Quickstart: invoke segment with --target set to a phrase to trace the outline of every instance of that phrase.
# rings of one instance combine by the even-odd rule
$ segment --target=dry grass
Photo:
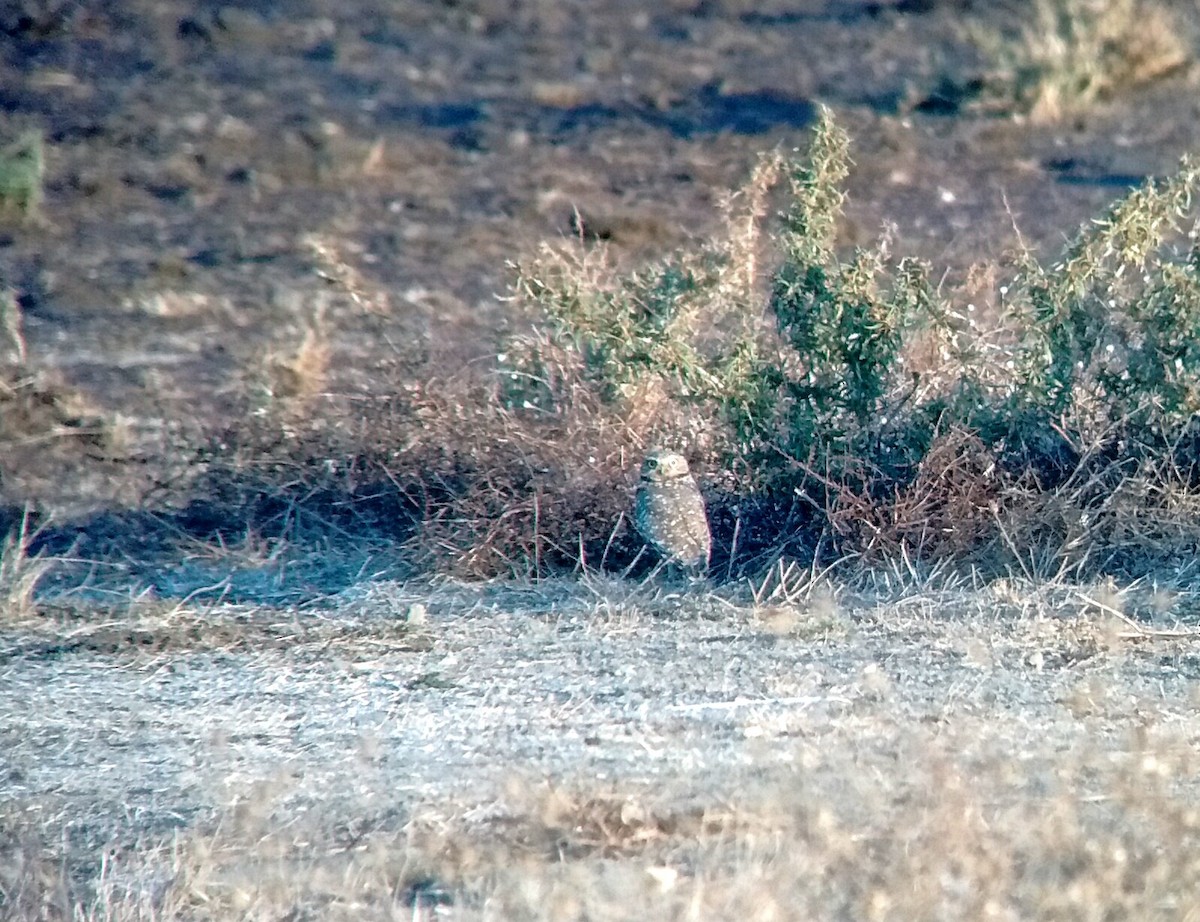
[[[38,610],[36,595],[38,584],[48,575],[54,564],[52,560],[28,553],[34,534],[27,510],[13,531],[0,542],[0,624],[9,624],[24,621],[35,615]]]
[[[82,911],[116,922],[153,917],[217,920],[308,915],[334,920],[416,918],[565,920],[646,918],[677,919],[968,918],[1091,919],[1102,910],[1108,918],[1181,918],[1200,908],[1184,885],[1200,868],[1200,814],[1174,797],[1168,777],[1191,763],[1183,754],[1147,739],[1144,750],[1106,765],[1087,752],[1070,752],[1059,765],[1025,764],[1023,773],[1000,754],[971,767],[957,763],[947,744],[924,739],[902,746],[913,763],[903,782],[875,787],[859,772],[848,779],[843,799],[832,804],[806,793],[803,774],[778,774],[730,803],[672,806],[641,795],[580,793],[548,786],[539,797],[480,829],[458,817],[426,829],[418,818],[406,833],[365,831],[339,825],[230,822],[230,831],[156,847],[146,842],[106,865],[98,893]],[[17,896],[45,887],[46,909],[71,891],[35,850],[17,863]],[[849,768],[833,757],[804,768],[819,775]]]
[[[10,287],[0,287],[0,365],[23,365],[27,357],[27,349],[23,330],[24,322],[22,312],[15,293]]]
[[[323,318],[318,315],[305,329],[299,343],[292,349],[281,349],[268,355],[265,362],[265,392],[268,399],[282,401],[281,413],[288,415],[307,412],[309,402],[320,394],[326,385],[331,353],[328,332],[324,327]]]
[[[0,818],[0,910],[13,920],[261,919],[663,919],[1182,918],[1200,909],[1191,881],[1200,868],[1200,791],[1187,685],[1194,634],[1170,627],[1196,609],[1195,592],[1143,585],[1002,582],[970,590],[934,578],[916,584],[900,566],[898,584],[881,592],[888,571],[872,568],[849,584],[786,568],[758,590],[762,602],[836,613],[845,625],[822,635],[759,623],[770,607],[734,594],[672,599],[656,590],[604,585],[425,589],[427,644],[397,655],[441,657],[447,643],[473,661],[446,686],[412,687],[385,737],[360,729],[350,771],[325,791],[311,780],[335,751],[306,744],[303,757],[221,774],[225,751],[245,744],[217,733],[183,754],[185,764],[209,765],[220,803],[174,833],[160,824],[182,805],[168,789],[160,806],[116,789],[135,811],[65,836],[54,824],[82,820],[55,798],[10,800]],[[260,734],[258,695],[272,696],[305,671],[343,697],[340,724],[364,671],[375,696],[430,668],[424,660],[381,659],[412,640],[411,630],[393,637],[379,592],[322,624],[306,626],[249,611],[194,610],[204,629],[189,649],[221,651],[210,668],[273,680],[235,698],[246,732]],[[542,694],[559,667],[577,694],[601,696],[613,676],[670,643],[679,679],[658,675],[665,694],[644,718],[623,725],[649,747],[633,762],[621,763],[622,732]],[[397,791],[426,771],[448,790],[472,760],[456,761],[453,726],[482,718],[519,720],[548,749],[521,768],[481,741],[495,765],[486,794],[410,797]],[[77,648],[119,682],[129,674],[150,708],[165,667],[185,663],[187,645]],[[765,664],[778,697],[772,702],[756,687],[693,686],[692,669],[734,664],[750,653],[792,663],[792,676]],[[437,710],[447,748],[421,767],[403,762],[425,706]],[[564,720],[584,735],[607,779],[548,755],[564,741]],[[182,614],[142,609],[132,615],[146,629],[185,625]],[[73,750],[87,759],[108,758],[88,736]],[[3,682],[43,661],[8,660]],[[230,689],[212,673],[213,709]],[[317,731],[311,717],[286,735]],[[327,745],[345,747],[344,725]],[[530,666],[511,662],[520,646]],[[157,763],[181,758],[163,749]],[[492,712],[497,699],[514,713]]]
[[[994,71],[985,78],[985,106],[1024,113],[1034,122],[1054,122],[1086,112],[1104,101],[1178,72],[1191,64],[1194,55],[1171,7],[1157,0],[1034,0],[1010,12],[1021,23],[1015,36],[996,28],[975,28],[971,35],[986,57],[994,62]]]

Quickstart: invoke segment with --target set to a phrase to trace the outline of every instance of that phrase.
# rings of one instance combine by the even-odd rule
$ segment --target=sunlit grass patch
[[[1032,0],[1027,4],[1012,4],[1005,12],[1012,25],[978,25],[969,34],[993,67],[984,77],[981,104],[987,109],[1021,113],[1038,122],[1052,122],[1083,113],[1108,100],[1182,70],[1191,64],[1194,56],[1178,18],[1169,5],[1158,0]]]

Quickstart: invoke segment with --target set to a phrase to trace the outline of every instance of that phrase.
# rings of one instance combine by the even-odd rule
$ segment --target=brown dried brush
[[[994,513],[1002,493],[1002,481],[993,455],[974,433],[956,427],[936,437],[918,467],[912,482],[895,487],[890,499],[881,500],[866,488],[854,489],[843,487],[837,491],[829,514],[831,530],[846,541],[848,547],[870,559],[895,558],[905,554],[931,561],[949,558],[968,559],[995,532]]]
[[[314,234],[305,238],[305,243],[317,261],[317,274],[328,283],[348,295],[354,304],[371,313],[386,314],[390,308],[390,300],[387,292],[379,286],[367,283],[363,276],[346,258],[343,247],[331,237]]]
[[[319,394],[326,384],[331,354],[329,339],[320,324],[307,327],[298,345],[293,349],[280,350],[267,355],[268,388],[272,397],[287,402],[290,409],[294,410]]]
[[[752,305],[764,303],[765,299],[761,263],[765,247],[763,225],[770,208],[770,195],[779,182],[788,163],[780,151],[773,151],[760,156],[748,182],[735,193],[725,196],[721,203],[726,230],[724,244],[726,259],[719,286],[720,300],[745,310]],[[763,313],[760,307],[753,315],[762,317]]]
[[[616,564],[637,552],[623,524],[632,491],[630,474],[641,454],[640,440],[624,419],[579,391],[569,409],[553,414],[519,413],[489,401],[448,400],[445,390],[425,395],[427,405],[417,411],[424,428],[417,443],[397,459],[390,475],[405,491],[419,491],[425,518],[409,546],[419,564],[465,576],[484,578],[499,575],[533,577],[578,566],[602,566],[608,554]]]

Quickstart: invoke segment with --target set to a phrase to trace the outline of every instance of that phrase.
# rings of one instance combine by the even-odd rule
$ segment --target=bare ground
[[[214,607],[135,611],[123,619],[13,625],[0,656],[0,700],[32,705],[0,712],[8,861],[0,888],[11,908],[36,900],[92,918],[279,918],[315,912],[323,918],[393,918],[396,913],[449,918],[1095,918],[1183,918],[1200,906],[1191,876],[1200,860],[1195,631],[1186,628],[1200,603],[1192,591],[1007,581],[975,588],[893,572],[841,585],[795,577],[787,595],[755,603],[746,589],[705,593],[592,579],[520,587],[373,583],[316,612]]]

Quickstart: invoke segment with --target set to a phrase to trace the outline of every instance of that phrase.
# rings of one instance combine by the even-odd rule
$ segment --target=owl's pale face
[[[667,451],[651,451],[644,460],[641,471],[641,479],[655,482],[659,482],[689,476],[689,466],[686,458],[679,454]]]

